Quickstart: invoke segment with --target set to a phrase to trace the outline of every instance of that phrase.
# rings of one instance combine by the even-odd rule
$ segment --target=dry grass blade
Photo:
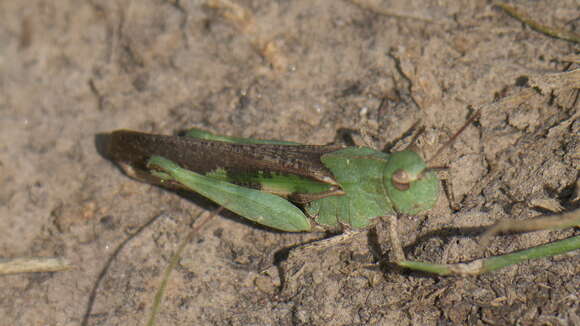
[[[61,257],[20,257],[22,258],[6,259],[0,259],[0,275],[21,273],[44,272],[53,272],[69,270],[73,267],[68,261]]]

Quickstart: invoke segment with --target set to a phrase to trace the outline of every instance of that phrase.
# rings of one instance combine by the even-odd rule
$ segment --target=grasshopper
[[[580,248],[580,236],[510,254],[476,261],[469,264],[446,265],[406,261],[397,233],[396,214],[414,215],[432,209],[439,196],[439,181],[435,172],[412,146],[404,150],[387,154],[367,147],[347,147],[339,145],[309,145],[273,140],[262,140],[221,136],[194,128],[184,136],[164,136],[125,130],[113,131],[110,142],[110,156],[132,177],[165,187],[196,192],[248,220],[278,230],[290,232],[304,232],[316,230],[355,230],[369,228],[378,217],[389,217],[391,224],[390,234],[396,263],[403,267],[444,275],[451,274],[478,274],[530,259],[544,257]],[[477,112],[435,155],[450,144],[476,118]],[[573,222],[578,225],[577,216]]]

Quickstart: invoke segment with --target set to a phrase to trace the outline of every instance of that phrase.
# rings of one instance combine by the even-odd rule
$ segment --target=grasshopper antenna
[[[434,155],[426,161],[427,164],[431,163],[434,159],[438,157],[443,151],[449,147],[456,141],[458,137],[475,119],[479,117],[481,108],[480,110],[479,108],[467,121],[446,143],[440,147]]]
[[[422,135],[425,131],[425,127],[423,126],[421,126],[411,140],[410,144],[409,144],[408,148],[414,148],[418,145],[416,143],[420,135]],[[417,128],[418,124],[419,126],[419,121],[418,121],[412,125],[411,130]]]
[[[404,138],[405,138],[410,135],[414,135],[413,136],[409,144],[404,150],[408,149],[412,150],[416,152],[418,151],[417,145],[417,141],[420,135],[421,135],[425,132],[425,128],[426,127],[422,126],[415,132],[415,131],[420,124],[421,121],[416,121],[404,134],[394,142],[399,141]],[[393,146],[390,146],[385,148],[389,151],[391,150]]]

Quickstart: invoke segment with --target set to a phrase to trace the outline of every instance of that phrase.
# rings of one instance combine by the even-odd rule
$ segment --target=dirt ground
[[[407,132],[418,121],[426,130],[419,144],[427,158],[464,123],[474,107],[525,91],[527,77],[577,69],[567,58],[580,52],[578,44],[552,38],[528,28],[487,1],[281,1],[250,0],[220,1],[56,1],[0,1],[0,256],[7,258],[26,256],[63,256],[73,264],[75,269],[63,272],[0,276],[0,325],[145,325],[165,267],[196,216],[214,210],[216,206],[194,195],[186,197],[130,179],[97,151],[96,135],[123,128],[165,134],[196,127],[228,135],[289,140],[312,144],[331,143],[340,128],[364,130],[368,137],[356,138],[378,148],[400,149],[411,140]],[[278,233],[246,222],[227,212],[214,218],[188,246],[169,281],[156,325],[580,325],[580,259],[579,252],[528,262],[476,277],[442,277],[397,269],[388,263],[390,248],[384,223],[345,244],[284,260],[288,248],[326,235]],[[487,110],[435,164],[450,167],[447,174],[457,206],[454,210],[444,195],[429,213],[400,217],[400,230],[409,258],[437,262],[458,262],[504,253],[578,235],[573,229],[496,237],[488,248],[479,247],[476,229],[502,219],[529,219],[559,208],[570,210],[579,207],[579,146],[578,91],[563,88],[539,92],[514,106]],[[580,12],[576,0],[512,2],[541,23],[571,31],[580,31]],[[277,291],[283,276],[292,276],[283,293]]]

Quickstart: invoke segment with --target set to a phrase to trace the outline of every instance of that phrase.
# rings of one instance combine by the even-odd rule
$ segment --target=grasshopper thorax
[[[429,209],[433,207],[438,198],[439,184],[436,174],[429,170],[423,158],[416,152],[410,149],[407,149],[402,151],[393,153],[390,156],[384,171],[384,183],[386,192],[392,203],[394,208],[398,213],[411,214],[416,214]]]

